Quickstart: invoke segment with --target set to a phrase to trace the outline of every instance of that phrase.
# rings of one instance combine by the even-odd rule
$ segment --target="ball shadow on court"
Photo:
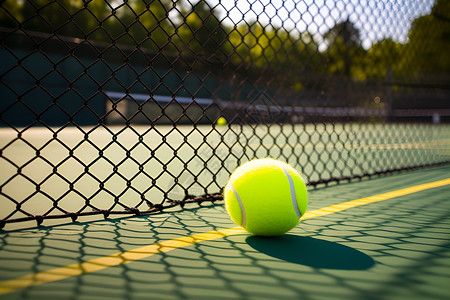
[[[371,268],[375,264],[373,259],[362,252],[350,247],[338,243],[316,238],[306,236],[288,235],[272,237],[249,236],[246,241],[251,247],[260,252],[285,261],[297,264],[308,266],[315,268],[348,270],[365,270]]]

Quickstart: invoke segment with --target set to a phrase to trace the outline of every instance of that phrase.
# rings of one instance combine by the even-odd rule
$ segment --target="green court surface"
[[[427,124],[406,125],[398,124],[326,124],[271,125],[218,127],[206,126],[166,126],[150,127],[146,126],[81,128],[69,127],[58,130],[45,128],[30,128],[19,134],[14,130],[6,128],[0,129],[0,146],[3,150],[0,162],[0,183],[2,190],[0,197],[0,218],[5,218],[14,210],[14,218],[26,217],[10,199],[17,201],[22,210],[38,215],[61,215],[61,210],[54,208],[54,198],[59,208],[71,212],[77,212],[84,207],[87,199],[92,206],[110,211],[124,209],[115,202],[115,195],[120,195],[120,203],[129,207],[139,206],[143,195],[154,203],[163,201],[165,192],[170,199],[181,200],[185,197],[185,189],[191,195],[217,194],[226,183],[229,175],[238,165],[253,158],[269,156],[285,160],[304,175],[309,182],[331,178],[354,177],[365,173],[372,174],[380,171],[441,162],[449,155],[450,126]],[[17,228],[12,222],[6,229]],[[45,226],[51,224],[51,220],[46,220]],[[139,209],[149,209],[144,204]]]
[[[239,230],[226,231],[235,226],[226,213],[222,203],[198,205],[152,215],[7,231],[0,232],[0,299],[448,299],[450,279],[450,186],[448,180],[439,186],[416,191],[411,187],[448,179],[450,170],[449,166],[387,176],[309,191],[309,212],[340,203],[406,189],[409,193],[397,197],[390,195],[387,200],[365,204],[342,210],[338,209],[324,216],[311,216],[286,235],[274,238],[260,238]]]

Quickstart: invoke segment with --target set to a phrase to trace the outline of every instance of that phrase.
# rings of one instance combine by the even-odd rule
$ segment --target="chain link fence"
[[[0,181],[1,228],[10,223],[33,220],[40,224],[46,219],[70,218],[74,221],[85,215],[143,214],[189,203],[222,200],[220,192],[231,172],[241,163],[255,158],[269,156],[287,161],[301,172],[312,188],[390,172],[449,163],[450,61],[448,54],[450,30],[450,5],[448,1],[350,0],[326,1],[193,1],[95,0],[89,1],[7,0],[0,3]]]

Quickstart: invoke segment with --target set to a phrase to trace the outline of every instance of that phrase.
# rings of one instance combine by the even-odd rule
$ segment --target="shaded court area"
[[[260,238],[237,229],[228,216],[222,203],[197,205],[151,215],[118,219],[76,223],[0,232],[0,299],[292,299],[448,299],[448,286],[450,274],[450,185],[446,184],[417,191],[410,187],[449,179],[450,167],[446,166],[381,177],[309,191],[309,216],[286,235],[273,238]],[[332,205],[406,189],[408,194],[371,203],[365,203],[346,209],[329,209]],[[326,216],[312,213],[326,211]]]

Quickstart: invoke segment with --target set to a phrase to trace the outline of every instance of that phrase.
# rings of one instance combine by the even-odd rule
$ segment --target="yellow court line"
[[[305,220],[311,218],[318,217],[330,214],[358,206],[364,205],[375,202],[382,201],[406,195],[429,189],[444,186],[450,184],[450,178],[442,180],[415,186],[395,191],[354,200],[333,205],[316,210],[308,211],[304,215],[301,220]]]
[[[97,258],[83,262],[27,275],[7,281],[0,282],[0,294],[6,294],[21,289],[42,284],[62,280],[74,276],[96,272],[107,268],[116,266],[147,258],[155,254],[161,253],[188,246],[204,241],[208,241],[228,236],[245,233],[247,232],[240,227],[219,230],[183,237],[182,237],[153,244],[127,251],[113,254],[108,256]],[[342,211],[351,208],[410,194],[429,189],[444,186],[450,184],[450,178],[433,182],[386,193],[341,203],[333,205],[316,210],[309,211],[300,219],[303,220],[323,216]]]

